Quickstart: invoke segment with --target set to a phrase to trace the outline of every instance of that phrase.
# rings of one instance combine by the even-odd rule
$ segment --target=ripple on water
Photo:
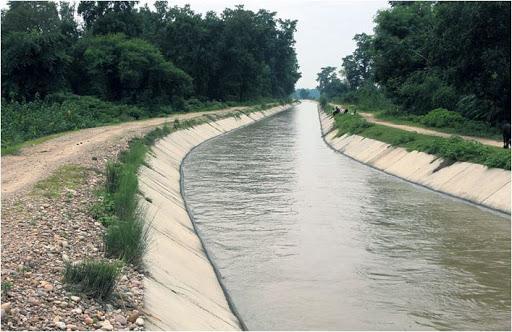
[[[333,152],[322,140],[315,105],[306,103],[296,108],[206,143],[191,153],[184,166],[186,196],[205,243],[222,273],[224,282],[244,320],[251,329],[264,330],[441,330],[510,330],[510,220],[464,203],[447,198],[379,172]]]

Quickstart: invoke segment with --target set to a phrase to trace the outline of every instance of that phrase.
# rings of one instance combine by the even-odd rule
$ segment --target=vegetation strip
[[[380,125],[373,124],[368,122],[358,115],[346,114],[339,114],[334,117],[335,121],[335,125],[338,130],[338,137],[344,134],[355,134],[381,141],[397,146],[405,147],[409,152],[414,150],[431,154],[453,161],[470,162],[484,165],[488,167],[500,168],[507,170],[511,170],[511,158],[510,151],[500,148],[487,146],[474,141],[467,141],[458,136],[454,136],[447,138],[425,135]],[[331,105],[326,104],[321,107],[325,113],[330,114]]]

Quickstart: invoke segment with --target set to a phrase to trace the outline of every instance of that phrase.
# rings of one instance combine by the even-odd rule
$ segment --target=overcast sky
[[[316,78],[322,67],[331,66],[341,68],[342,58],[352,53],[355,49],[356,44],[352,39],[355,34],[362,33],[373,34],[373,19],[378,10],[389,8],[388,1],[299,0],[180,0],[172,0],[170,6],[177,5],[181,7],[187,3],[191,5],[192,10],[197,13],[205,13],[210,10],[220,13],[226,8],[233,8],[238,4],[243,4],[246,9],[256,11],[261,8],[277,12],[278,18],[298,20],[297,31],[295,36],[298,61],[302,75],[295,88],[313,88],[317,86]]]
[[[388,1],[356,1],[334,0],[171,0],[168,5],[173,6],[177,5],[181,7],[189,3],[194,12],[203,14],[210,10],[220,13],[226,8],[234,8],[235,5],[242,4],[249,10],[256,11],[261,8],[277,12],[277,18],[298,20],[297,31],[295,35],[297,56],[302,76],[296,84],[296,88],[315,88],[317,84],[316,78],[322,67],[331,66],[341,68],[342,58],[352,53],[355,49],[355,43],[352,39],[355,34],[362,33],[372,34],[374,25],[373,19],[378,10],[389,8]],[[142,0],[139,4],[149,3],[152,9],[154,0]],[[6,0],[0,0],[0,8],[7,8]]]

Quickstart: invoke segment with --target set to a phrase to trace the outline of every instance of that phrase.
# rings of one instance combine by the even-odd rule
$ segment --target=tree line
[[[192,11],[188,5],[184,7],[170,7],[166,1],[155,2],[155,11],[146,6],[138,8],[136,1],[82,1],[76,6],[68,2],[11,1],[1,14],[2,60],[2,102],[27,102],[65,93],[84,96],[93,96],[105,101],[155,108],[159,105],[172,105],[178,110],[187,99],[193,98],[202,102],[215,100],[240,102],[265,98],[283,98],[293,93],[295,83],[300,76],[294,46],[297,21],[277,19],[276,13],[263,10],[253,12],[241,6],[225,10],[220,14],[209,12],[203,16]],[[83,20],[83,25],[76,21],[77,13]]]
[[[343,58],[340,72],[342,79],[338,78],[336,67],[326,67],[317,75],[318,89],[329,98],[338,97],[348,103],[366,103],[368,107],[377,107],[391,109],[403,114],[423,115],[434,109],[442,108],[456,112],[468,119],[486,121],[495,124],[510,122],[511,100],[510,88],[511,30],[511,2],[436,2],[417,1],[413,2],[390,2],[391,8],[377,12],[373,35],[357,34],[354,38],[357,44],[356,49],[352,54]]]

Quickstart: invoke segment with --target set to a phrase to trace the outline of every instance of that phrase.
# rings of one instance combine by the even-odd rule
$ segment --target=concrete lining
[[[405,149],[400,147],[394,147],[386,143],[356,135],[344,135],[335,139],[336,130],[324,136],[324,141],[334,149],[356,160],[387,173],[428,188],[478,205],[509,214],[511,213],[511,172],[507,170],[490,168],[482,165],[464,162],[457,162],[452,165],[437,169],[442,165],[443,159],[421,152],[415,151],[409,152]],[[334,125],[334,119],[319,109],[319,117],[323,133]]]
[[[290,108],[294,105],[286,105],[255,113],[253,117],[244,115],[199,125],[188,129],[175,132],[157,141],[146,159],[147,166],[141,166],[139,173],[139,187],[145,198],[139,200],[149,219],[151,240],[145,259],[149,276],[145,278],[145,296],[146,330],[241,330],[245,328],[243,321],[237,315],[236,310],[221,282],[216,268],[196,231],[195,226],[189,214],[182,194],[181,179],[181,164],[192,149],[207,140]]]

